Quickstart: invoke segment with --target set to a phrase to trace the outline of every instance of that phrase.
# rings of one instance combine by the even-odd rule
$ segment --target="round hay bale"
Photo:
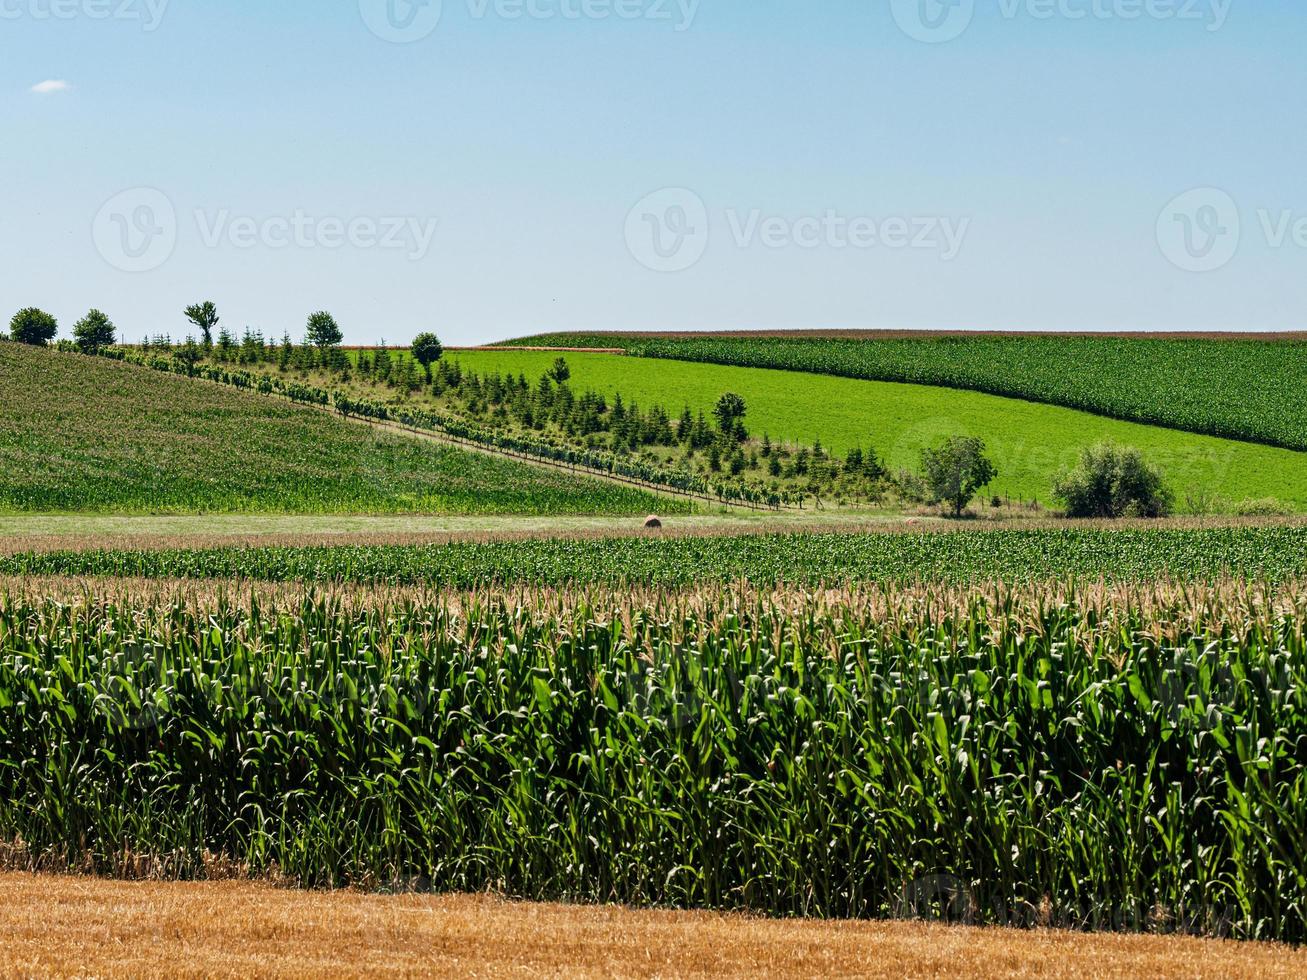
[[[663,528],[663,524],[660,518],[655,515],[650,515],[645,521],[643,526],[647,530],[659,530]]]

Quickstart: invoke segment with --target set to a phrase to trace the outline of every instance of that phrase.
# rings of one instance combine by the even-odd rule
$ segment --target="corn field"
[[[817,585],[866,581],[879,582],[1080,579],[1148,580],[1160,577],[1210,582],[1231,574],[1250,579],[1279,580],[1307,575],[1307,523],[1141,528],[1137,524],[1108,528],[1065,524],[1028,530],[893,531],[631,537],[583,536],[568,538],[517,537],[418,544],[188,547],[141,550],[118,548],[0,554],[0,576],[99,576],[277,581],[431,584],[460,588],[513,584],[654,584],[677,586],[742,580],[758,584]]]
[[[201,876],[215,864],[316,886],[494,890],[524,898],[750,910],[780,916],[885,917],[928,911],[969,922],[1194,931],[1299,941],[1307,940],[1307,595],[1296,587],[1226,585],[1139,593],[1124,588],[844,589],[816,592],[705,585],[689,591],[352,592],[154,591],[62,594],[10,587],[0,602],[0,860],[11,866],[165,877]]]

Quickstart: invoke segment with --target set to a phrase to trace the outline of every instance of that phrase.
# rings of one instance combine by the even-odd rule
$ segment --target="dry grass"
[[[862,923],[764,920],[711,914],[517,904],[488,897],[379,896],[356,893],[306,893],[238,882],[173,884],[112,882],[85,878],[0,875],[0,974],[18,975],[129,977],[176,976],[438,975],[461,976],[795,976],[1210,977],[1307,975],[1307,953],[1285,947],[1177,937],[985,930],[916,923]]]

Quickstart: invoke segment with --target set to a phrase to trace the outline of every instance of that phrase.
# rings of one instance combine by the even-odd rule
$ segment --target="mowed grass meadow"
[[[674,417],[684,405],[708,412],[723,392],[732,391],[745,398],[749,412],[746,422],[751,434],[808,445],[818,438],[826,448],[842,453],[855,446],[875,448],[893,469],[919,467],[921,450],[953,434],[983,437],[1001,474],[986,493],[1052,504],[1052,479],[1062,468],[1074,466],[1082,449],[1107,440],[1135,447],[1160,468],[1182,504],[1185,489],[1200,487],[1233,501],[1273,498],[1298,510],[1307,510],[1307,453],[1116,420],[1076,410],[980,393],[939,387],[869,381],[805,373],[605,354],[566,353],[573,388],[636,399],[643,407],[661,403]],[[527,351],[459,351],[446,356],[479,373],[524,374],[533,382],[554,363],[556,353]]]
[[[0,416],[0,512],[202,513],[223,512],[312,513],[402,513],[647,514],[651,509],[679,510],[685,505],[630,488],[374,430],[280,400],[107,360],[0,342],[0,390],[5,404]]]

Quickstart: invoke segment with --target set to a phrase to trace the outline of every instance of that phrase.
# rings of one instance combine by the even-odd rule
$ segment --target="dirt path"
[[[969,929],[912,923],[832,923],[764,920],[703,914],[517,904],[481,897],[399,897],[283,891],[246,883],[164,884],[109,882],[82,878],[0,875],[0,974],[123,977],[184,976],[426,975],[453,976],[903,977],[908,976],[1098,977],[1307,976],[1307,953],[1277,946],[1163,937]]]

